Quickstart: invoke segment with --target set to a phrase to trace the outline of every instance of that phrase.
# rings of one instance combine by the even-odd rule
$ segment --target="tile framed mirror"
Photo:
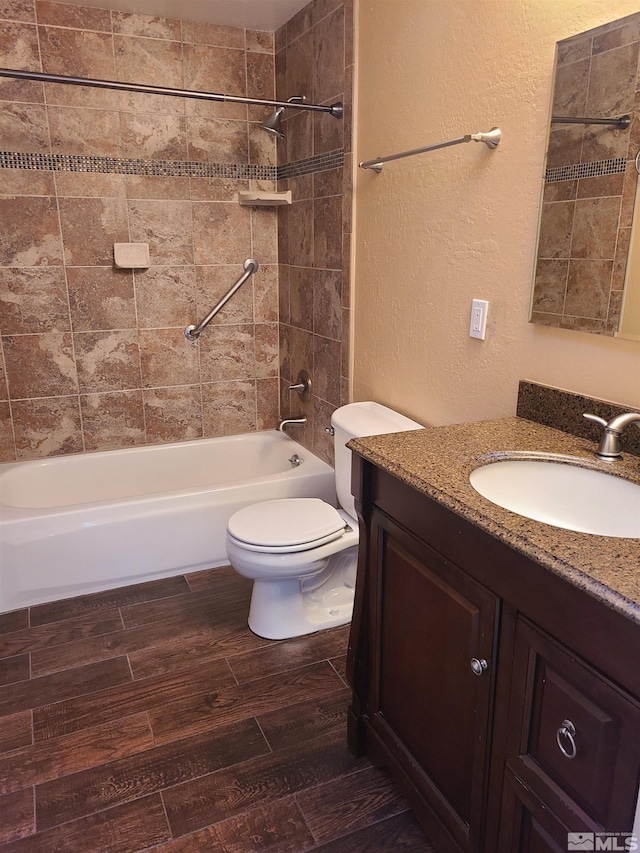
[[[640,75],[638,64],[640,50],[640,12],[558,42],[539,224],[530,318],[531,323],[640,341],[640,195],[637,191],[639,177],[635,161],[640,145]]]

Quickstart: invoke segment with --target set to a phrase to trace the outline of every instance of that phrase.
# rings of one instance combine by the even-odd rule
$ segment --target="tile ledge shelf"
[[[292,192],[289,190],[285,192],[249,191],[239,191],[237,195],[238,203],[243,206],[273,206],[290,205],[292,202]]]

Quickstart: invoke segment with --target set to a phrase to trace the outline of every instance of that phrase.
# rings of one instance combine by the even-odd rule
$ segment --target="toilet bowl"
[[[351,454],[345,445],[352,437],[421,429],[421,425],[377,403],[367,402],[350,404],[335,410],[331,420],[334,433],[337,496],[342,508],[338,509],[317,498],[292,498],[257,503],[239,510],[229,519],[226,543],[229,562],[238,573],[254,581],[247,625],[255,634],[268,639],[283,639],[302,635],[348,623],[352,615],[356,575],[358,544],[358,524],[350,488]]]

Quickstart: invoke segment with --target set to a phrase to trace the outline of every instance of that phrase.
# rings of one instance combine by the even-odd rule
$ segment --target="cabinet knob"
[[[470,663],[472,671],[476,676],[481,676],[488,667],[487,660],[483,659],[472,658]]]
[[[571,721],[565,719],[562,724],[558,729],[556,734],[556,738],[558,746],[563,755],[569,759],[575,758],[577,754],[577,747],[575,739],[576,731],[575,727]]]

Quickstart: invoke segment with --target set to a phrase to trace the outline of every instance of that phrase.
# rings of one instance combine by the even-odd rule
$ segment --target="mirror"
[[[640,180],[636,189],[634,210],[639,211],[638,216],[634,215],[630,246],[628,255],[620,323],[616,336],[634,340],[640,341]]]
[[[640,339],[640,233],[634,233],[633,245],[637,244],[638,262],[628,264],[635,207],[640,212],[640,202],[636,203],[638,176],[634,159],[640,147],[640,101],[638,67],[640,47],[640,12],[557,43],[556,61],[530,317],[532,323],[604,335]]]

